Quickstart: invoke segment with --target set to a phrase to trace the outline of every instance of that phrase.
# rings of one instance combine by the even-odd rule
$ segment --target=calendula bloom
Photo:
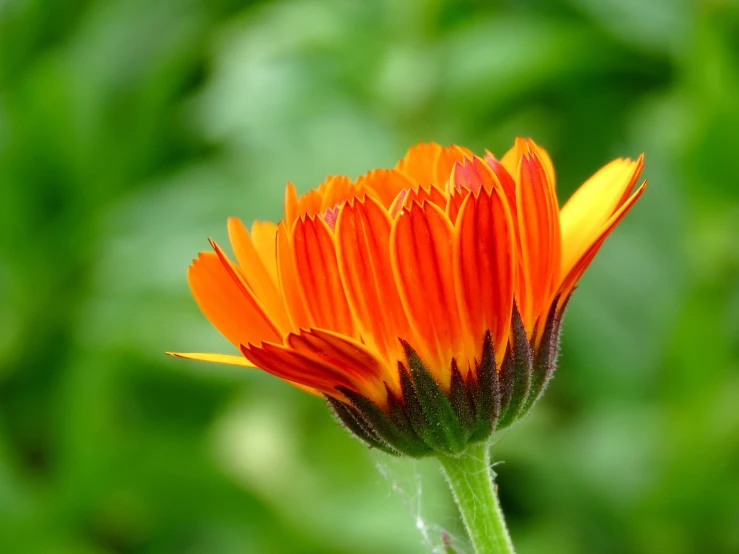
[[[393,453],[419,457],[435,453],[456,454],[524,415],[539,398],[555,367],[562,313],[577,282],[604,241],[642,193],[645,183],[631,194],[643,166],[642,160],[615,159],[586,181],[560,210],[555,190],[555,173],[548,153],[529,139],[521,139],[499,160],[487,151],[481,158],[463,147],[419,143],[392,169],[375,169],[353,181],[345,176],[328,177],[318,188],[298,197],[292,184],[287,185],[283,222],[255,222],[249,232],[236,217],[227,222],[235,262],[213,241],[213,252],[201,252],[187,272],[192,293],[205,315],[242,355],[181,353],[176,356],[262,369],[307,391],[324,396],[345,426],[369,445]]]

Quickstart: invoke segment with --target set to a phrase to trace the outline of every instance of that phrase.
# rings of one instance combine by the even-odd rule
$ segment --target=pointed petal
[[[451,222],[456,222],[462,203],[470,192],[477,192],[482,189],[489,191],[494,187],[501,187],[499,180],[488,163],[477,157],[458,162],[453,167],[449,183],[449,192],[446,207],[446,212]]]
[[[398,292],[390,255],[390,238],[392,221],[381,205],[371,197],[367,197],[364,202],[357,201],[344,206],[339,216],[336,229],[338,262],[342,281],[351,309],[360,328],[361,336],[368,346],[377,350],[388,362],[389,367],[396,368],[394,360],[403,359],[403,351],[398,336],[413,342],[413,335]],[[390,382],[398,382],[395,371]]]
[[[421,203],[425,201],[433,203],[443,209],[446,204],[446,196],[441,190],[434,186],[421,187],[423,186],[403,190],[396,198],[390,206],[389,211],[391,218],[395,218],[402,209],[406,209],[414,202]]]
[[[492,169],[501,185],[504,192],[513,218],[514,226],[517,227],[516,222],[517,209],[516,204],[516,184],[514,179],[512,176],[499,160],[493,156],[490,152],[486,150],[485,160]]]
[[[518,162],[525,153],[534,153],[538,157],[547,176],[547,179],[553,188],[555,188],[555,174],[553,164],[547,151],[543,148],[537,145],[532,139],[528,138],[517,137],[513,146],[503,157],[501,161],[503,165],[511,175],[517,175],[516,170]]]
[[[598,232],[594,241],[589,247],[587,251],[573,264],[569,272],[564,278],[562,282],[559,295],[560,299],[560,304],[565,303],[580,277],[590,264],[607,237],[623,218],[642,194],[646,187],[646,180],[623,205],[618,209]]]
[[[284,222],[279,222],[277,232],[277,267],[281,294],[292,326],[292,330],[296,331],[301,328],[308,328],[313,326],[313,320],[308,310],[300,284],[295,260],[290,232]]]
[[[432,143],[420,143],[410,148],[403,159],[396,165],[397,169],[407,174],[420,186],[434,185],[443,189],[449,178],[454,163],[472,155],[469,150],[453,145],[448,148],[443,147],[438,144]]]
[[[470,195],[464,203],[455,229],[454,260],[455,281],[460,313],[467,340],[467,358],[472,363],[480,354],[480,347],[487,331],[491,331],[494,343],[495,359],[503,360],[508,340],[514,294],[514,239],[510,213],[502,191],[496,187],[489,191],[483,189],[479,195]]]
[[[378,200],[384,208],[388,208],[401,191],[412,188],[416,186],[415,182],[402,172],[394,169],[376,169],[359,177],[355,183],[355,188],[361,192],[365,192]]]
[[[243,356],[237,356],[213,353],[189,353],[167,352],[165,354],[180,358],[230,365],[253,368],[258,368],[252,361],[248,360]],[[292,385],[311,394],[320,395],[318,391],[310,387],[290,381],[286,381]]]
[[[281,331],[281,333],[286,333],[289,329],[290,325],[278,287],[277,281],[273,279],[254,245],[250,236],[241,222],[238,218],[233,217],[228,219],[228,232],[230,241],[241,270],[241,274],[256,297],[264,307],[266,313]],[[273,244],[273,258],[275,257]]]
[[[561,210],[560,216],[562,231],[562,255],[561,274],[562,278],[569,273],[577,262],[597,239],[600,232],[604,225],[625,201],[633,188],[643,168],[643,156],[635,161],[628,159],[617,159],[605,166],[583,184],[573,195]]]
[[[252,224],[251,231],[251,238],[255,248],[257,251],[261,260],[273,281],[277,286],[279,282],[277,270],[276,251],[276,243],[277,225],[268,221],[256,221]]]
[[[261,347],[250,344],[240,346],[243,355],[257,367],[290,383],[310,388],[325,394],[343,398],[336,390],[335,386],[343,386],[352,390],[356,390],[353,382],[343,373],[330,365],[299,353],[288,347],[271,343],[263,343]]]
[[[236,269],[226,259],[225,263],[216,253],[201,253],[188,269],[188,281],[194,297],[201,310],[214,326],[231,342],[237,346],[244,342],[281,341],[280,334],[248,288],[236,273]]]
[[[328,209],[332,209],[336,206],[352,198],[355,194],[355,190],[352,182],[348,177],[342,175],[338,176],[331,176],[327,178],[322,186],[326,189],[322,201],[319,213],[323,213]],[[313,215],[309,213],[307,215]]]
[[[286,340],[286,344],[296,352],[327,364],[346,375],[352,381],[355,390],[376,401],[380,400],[384,406],[387,391],[384,380],[390,378],[389,366],[362,344],[354,340],[326,330],[317,329],[303,330],[297,334],[290,334]]]
[[[354,321],[343,288],[339,272],[333,233],[323,219],[306,217],[298,220],[294,226],[292,244],[294,251],[298,279],[301,285],[306,306],[314,322],[313,326],[338,332],[351,337],[358,337]]]
[[[284,206],[284,220],[290,227],[297,217],[297,210],[298,196],[295,187],[292,182],[288,182],[286,188]]]
[[[442,210],[432,203],[415,203],[407,210],[400,213],[394,223],[391,235],[391,259],[396,280],[405,310],[418,341],[414,347],[430,370],[434,373],[447,390],[451,381],[449,371],[451,359],[457,357],[464,348],[459,321],[451,260],[453,229],[451,223]]]
[[[522,157],[518,165],[516,189],[516,199],[518,231],[518,237],[520,241],[520,255],[518,275],[519,285],[518,304],[527,332],[531,333],[538,317],[547,307],[557,286],[561,254],[561,242],[557,198],[541,161],[535,153],[529,152]]]
[[[180,358],[217,363],[221,364],[255,368],[256,366],[251,362],[242,356],[213,353],[192,353],[166,352],[164,353],[168,355]]]

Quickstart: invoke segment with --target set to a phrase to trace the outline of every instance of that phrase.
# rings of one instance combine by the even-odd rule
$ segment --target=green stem
[[[488,443],[477,443],[470,446],[464,453],[457,457],[447,456],[439,456],[442,467],[461,513],[466,528],[473,546],[475,554],[514,554],[514,550],[494,488],[494,474],[491,469],[489,447]]]

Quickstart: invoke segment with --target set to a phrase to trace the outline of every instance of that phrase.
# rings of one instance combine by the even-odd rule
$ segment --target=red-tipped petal
[[[560,259],[561,242],[556,194],[537,155],[530,152],[522,157],[519,164],[516,197],[518,232],[520,243],[520,256],[518,273],[520,294],[517,295],[517,300],[524,323],[528,332],[532,331],[538,317],[547,307],[557,284]]]
[[[280,222],[277,231],[277,267],[281,293],[292,327],[293,331],[314,326],[313,319],[309,311],[301,288],[292,245],[292,239],[287,227],[284,222]]]
[[[294,226],[292,245],[294,250],[297,275],[302,287],[305,303],[314,322],[313,326],[339,332],[350,337],[358,337],[356,327],[343,289],[338,266],[333,232],[321,218],[306,217],[298,220]]]
[[[308,357],[314,358],[333,367],[347,376],[353,384],[353,388],[366,396],[378,400],[384,405],[383,397],[387,394],[384,381],[394,378],[391,374],[387,363],[377,357],[374,353],[357,341],[326,330],[317,329],[303,330],[298,334],[290,334],[287,338],[286,343],[297,352]]]
[[[493,337],[496,359],[502,360],[508,342],[514,294],[514,240],[510,212],[502,192],[496,187],[489,191],[483,189],[478,195],[470,195],[464,203],[456,225],[454,249],[454,269],[460,313],[466,336],[468,359],[479,358],[480,348],[486,331],[490,330]]]
[[[342,396],[335,390],[335,386],[343,386],[353,390],[357,390],[354,384],[348,376],[329,364],[321,362],[313,357],[296,352],[291,348],[276,344],[268,343],[263,343],[261,347],[250,344],[241,346],[242,354],[257,367],[280,378],[289,382],[316,390],[322,393],[334,396]]]
[[[394,224],[391,236],[391,259],[401,298],[418,343],[413,345],[429,368],[436,373],[443,386],[448,387],[450,378],[448,370],[451,359],[458,356],[464,347],[463,335],[460,327],[451,260],[453,229],[451,223],[442,210],[432,203],[415,203],[407,210],[400,213]]]
[[[381,205],[368,196],[364,202],[357,201],[343,207],[338,220],[336,230],[337,249],[340,272],[345,291],[365,343],[378,350],[389,363],[389,367],[395,367],[394,360],[403,354],[402,348],[397,338],[402,337],[410,342],[414,338],[398,292],[390,256],[391,219]]]

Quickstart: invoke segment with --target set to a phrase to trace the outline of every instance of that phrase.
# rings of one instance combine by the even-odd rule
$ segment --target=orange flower
[[[423,455],[435,450],[458,452],[470,441],[486,439],[494,429],[511,423],[533,406],[555,367],[561,314],[577,282],[607,236],[643,192],[645,183],[631,194],[644,163],[620,158],[595,173],[560,210],[556,196],[554,170],[548,154],[529,139],[517,139],[513,148],[499,160],[488,152],[479,158],[465,148],[423,144],[412,147],[394,169],[375,169],[353,181],[343,176],[328,177],[318,188],[298,197],[292,184],[287,184],[284,220],[277,224],[256,222],[249,233],[236,217],[227,221],[234,262],[212,241],[214,252],[202,252],[189,268],[188,279],[195,300],[211,322],[243,355],[179,353],[180,357],[260,368],[310,392],[326,396],[339,417],[353,432],[372,445],[396,453]],[[430,431],[438,417],[450,419],[451,431]]]

